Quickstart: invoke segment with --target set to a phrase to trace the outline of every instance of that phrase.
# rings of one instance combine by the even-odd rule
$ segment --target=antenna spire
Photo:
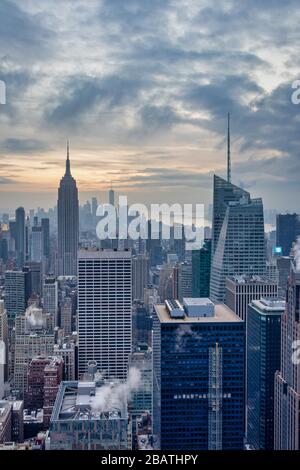
[[[64,174],[68,175],[71,175],[70,166],[70,159],[69,144],[69,140],[67,140],[67,152],[66,169],[66,173]]]
[[[231,158],[230,139],[230,114],[228,111],[228,119],[227,138],[227,180],[230,184],[231,182]]]

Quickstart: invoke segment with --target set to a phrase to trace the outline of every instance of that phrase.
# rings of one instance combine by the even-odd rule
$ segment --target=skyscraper
[[[278,292],[278,287],[277,283],[265,277],[259,276],[234,275],[227,278],[226,281],[226,287],[225,304],[238,315],[241,319],[246,321],[248,308],[249,303],[254,300],[258,300],[262,297],[271,298],[277,298]]]
[[[245,324],[224,304],[214,304],[208,299],[194,299],[184,299],[184,307],[176,300],[167,300],[164,305],[155,305],[153,332],[153,420],[154,436],[161,450],[215,450],[219,449],[230,450],[243,450],[245,414]]]
[[[58,219],[58,245],[59,267],[59,275],[76,275],[77,269],[77,255],[79,239],[79,211],[78,192],[75,179],[71,176],[69,153],[69,144],[67,150],[66,170],[64,175],[60,182],[60,185],[58,191],[58,203],[57,207]]]
[[[225,280],[227,276],[238,274],[249,274],[264,275],[266,271],[266,260],[264,230],[264,221],[263,206],[261,198],[251,199],[250,194],[242,189],[215,175],[214,180],[213,236],[212,245],[212,262],[210,286],[210,295],[213,301],[224,301],[225,295]]]
[[[5,306],[7,313],[9,324],[12,325],[17,315],[23,314],[25,310],[25,273],[21,271],[5,271]]]
[[[37,220],[36,219],[36,224],[32,228],[30,236],[30,260],[33,262],[41,262],[43,259],[44,246],[43,245],[43,235],[42,226],[38,226],[37,224]]]
[[[16,259],[16,263],[19,268],[22,268],[24,264],[25,260],[26,249],[25,242],[25,211],[23,207],[19,207],[16,211],[15,237]]]
[[[300,215],[295,213],[293,214],[278,214],[276,218],[276,243],[277,247],[281,247],[283,256],[289,256],[291,252],[293,242],[295,242],[300,234]]]
[[[78,366],[79,374],[83,374],[86,370],[88,361],[93,360],[97,361],[99,371],[107,377],[126,378],[127,372],[128,357],[131,352],[132,332],[132,268],[131,251],[102,250],[91,249],[79,251],[78,266]]]
[[[133,280],[132,278],[133,283],[132,287],[133,291],[133,300],[143,300],[144,294],[144,288],[148,287],[149,277],[149,257],[143,254],[136,255],[132,259],[132,272]]]
[[[54,323],[55,326],[58,326],[58,285],[57,281],[55,277],[48,277],[44,280],[43,291],[43,310],[45,313],[49,313],[53,315]]]
[[[115,194],[113,188],[112,190],[112,186],[109,191],[109,204],[113,206],[115,205]]]
[[[193,250],[192,255],[192,297],[209,297],[210,293],[210,282],[211,260],[211,239],[205,239],[203,246],[200,250]]]
[[[192,297],[192,263],[186,261],[184,262],[178,263],[174,266],[172,275],[173,277],[173,297],[181,301],[182,301],[183,297]]]
[[[50,222],[48,218],[45,218],[41,219],[41,224],[43,236],[43,256],[45,260],[49,263],[50,257]]]
[[[287,289],[287,297],[286,310],[282,317],[281,328],[281,363],[280,370],[276,372],[275,379],[275,408],[274,412],[275,428],[274,438],[275,442],[275,450],[300,450],[300,430],[299,421],[300,399],[300,368],[299,353],[300,331],[300,265],[293,264],[291,268]]]
[[[285,302],[274,299],[262,299],[258,300],[253,300],[248,308],[247,323],[247,404],[248,408],[247,423],[247,443],[253,450],[274,450],[274,379],[275,373],[280,367],[281,320],[285,307]]]

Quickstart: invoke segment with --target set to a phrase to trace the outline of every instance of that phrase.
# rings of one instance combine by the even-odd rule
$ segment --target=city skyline
[[[0,78],[6,83],[7,97],[6,104],[0,107],[1,147],[0,193],[2,210],[22,205],[31,208],[38,192],[42,206],[54,206],[57,183],[62,171],[66,138],[71,140],[74,177],[77,181],[82,201],[109,188],[111,183],[116,190],[141,203],[196,200],[207,205],[212,201],[211,184],[213,173],[226,175],[226,140],[227,112],[231,112],[232,158],[232,182],[250,191],[254,197],[261,196],[267,209],[297,211],[299,166],[298,121],[299,107],[291,103],[292,83],[297,77],[299,61],[297,39],[299,35],[297,1],[273,2],[272,9],[258,2],[249,15],[249,1],[241,5],[232,1],[213,10],[206,1],[155,2],[119,1],[64,2],[58,13],[52,9],[50,0],[41,3],[25,0],[18,2],[4,0],[1,4],[1,15],[7,19],[7,27],[1,31]]]

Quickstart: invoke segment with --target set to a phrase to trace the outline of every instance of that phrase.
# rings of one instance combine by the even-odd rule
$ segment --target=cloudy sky
[[[233,182],[243,185],[255,196],[263,196],[266,208],[299,210],[300,105],[292,105],[291,98],[293,81],[300,78],[300,15],[299,0],[214,0],[63,0],[0,0],[0,79],[5,81],[7,89],[7,105],[0,105],[0,208],[13,208],[21,203],[27,207],[50,206],[55,203],[57,186],[64,169],[66,139],[70,138],[73,175],[77,178],[82,201],[95,194],[102,196],[111,183],[120,194],[127,194],[132,202],[210,202],[213,172],[224,176],[226,171],[226,113],[231,112],[232,133]]]

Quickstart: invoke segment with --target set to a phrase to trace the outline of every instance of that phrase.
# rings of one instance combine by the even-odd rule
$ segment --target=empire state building
[[[59,275],[77,275],[77,257],[79,238],[79,210],[78,191],[75,179],[72,177],[70,168],[69,147],[69,143],[67,146],[67,157],[65,174],[61,180],[58,190],[58,202],[57,206],[58,216],[58,257]]]

